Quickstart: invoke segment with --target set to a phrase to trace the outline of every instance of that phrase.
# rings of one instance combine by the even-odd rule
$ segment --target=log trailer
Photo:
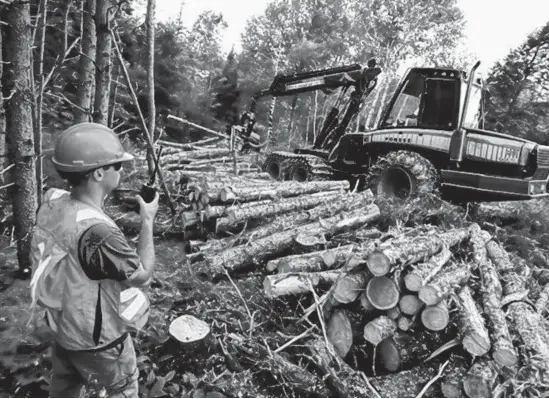
[[[275,152],[268,154],[264,166],[265,170],[277,179],[308,180],[322,175],[323,171],[331,179],[345,179],[362,187],[369,187],[378,195],[406,198],[419,192],[438,190],[444,199],[462,202],[478,202],[533,199],[549,196],[549,147],[511,135],[485,130],[483,126],[485,92],[482,79],[474,77],[479,61],[467,72],[451,68],[410,68],[399,82],[395,93],[384,110],[378,126],[374,130],[366,132],[345,132],[350,122],[360,109],[362,98],[373,90],[381,70],[375,66],[375,61],[370,61],[368,67],[353,66],[286,76],[277,76],[270,88],[253,99],[266,95],[288,95],[303,91],[340,87],[355,87],[343,117],[339,120],[337,107],[331,110],[318,137],[311,149],[298,149],[293,152]],[[250,133],[254,122],[247,124]],[[254,121],[248,114],[244,119]]]

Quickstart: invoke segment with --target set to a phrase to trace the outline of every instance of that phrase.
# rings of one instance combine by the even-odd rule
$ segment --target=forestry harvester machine
[[[367,132],[346,132],[347,127],[360,110],[364,97],[374,89],[381,71],[372,59],[366,68],[356,65],[290,75],[277,75],[269,88],[256,94],[248,111],[242,115],[239,136],[245,140],[245,146],[258,149],[257,140],[252,140],[255,104],[259,97],[291,95],[306,91],[342,88],[342,94],[354,88],[340,121],[337,104],[331,109],[312,147],[287,152],[279,151],[268,154],[263,168],[277,179],[305,180],[323,178],[347,180],[361,188],[369,187],[378,195],[406,198],[419,192],[439,190],[442,198],[458,202],[476,202],[532,199],[549,196],[549,147],[517,137],[484,129],[484,111],[485,93],[482,80],[474,76],[480,62],[476,63],[469,72],[450,68],[410,68],[399,83],[395,92],[385,108],[375,129]]]

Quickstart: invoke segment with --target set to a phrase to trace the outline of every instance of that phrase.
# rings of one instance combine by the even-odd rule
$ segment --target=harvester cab
[[[457,69],[420,67],[409,69],[399,83],[376,128],[367,132],[348,132],[329,155],[328,163],[337,178],[362,180],[378,194],[407,197],[413,193],[432,190],[438,188],[443,198],[452,200],[458,198],[465,202],[478,202],[528,199],[549,196],[549,147],[515,136],[484,129],[484,104],[485,92],[481,79],[476,76],[478,61],[468,73]]]

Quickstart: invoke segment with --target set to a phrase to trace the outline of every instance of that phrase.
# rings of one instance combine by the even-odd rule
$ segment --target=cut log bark
[[[284,357],[276,353],[271,352],[254,340],[248,340],[235,334],[230,334],[227,344],[227,348],[234,358],[241,360],[243,363],[257,370],[265,372],[269,375],[273,375],[297,392],[316,397],[326,397],[330,395],[324,383],[314,374],[291,362]]]
[[[442,300],[465,284],[468,280],[470,276],[470,270],[468,265],[460,262],[461,263],[453,263],[447,266],[441,271],[428,283],[421,288],[418,295],[423,302],[428,305],[434,305]]]
[[[490,349],[490,343],[489,336],[482,317],[471,294],[469,287],[465,286],[458,292],[459,326],[463,346],[468,352],[474,356],[484,356]]]
[[[380,310],[387,310],[396,306],[399,302],[400,293],[396,284],[393,280],[384,276],[382,277],[375,277],[370,280],[366,288],[366,294],[368,299],[372,304],[375,307]]]
[[[438,372],[438,368],[433,365],[421,365],[408,370],[376,377],[370,379],[371,383],[378,392],[382,398],[415,398],[421,392],[425,385],[435,377]],[[436,390],[436,384],[432,384],[424,395],[427,397],[437,397]]]
[[[433,257],[426,262],[418,264],[409,272],[404,276],[404,282],[407,289],[414,292],[418,292],[423,286],[430,282],[449,261],[453,253],[448,248],[443,248],[438,254],[433,255]]]
[[[310,194],[325,191],[337,191],[349,189],[349,181],[314,181],[305,183],[295,182],[285,182],[264,191],[253,188],[240,188],[236,187],[232,189],[226,188],[222,190],[222,202],[232,202],[236,200],[243,202],[247,202],[258,199],[284,197],[291,197],[306,194]]]
[[[345,310],[339,309],[333,312],[326,326],[327,337],[334,347],[335,351],[342,359],[346,357],[351,347],[353,340],[353,334],[351,322]]]
[[[419,313],[424,304],[417,296],[418,295],[408,294],[409,295],[404,295],[400,298],[399,303],[399,307],[403,314],[410,316],[413,316]]]
[[[304,294],[310,292],[310,283],[314,287],[321,285],[330,285],[335,282],[340,272],[336,270],[334,271],[330,271],[310,273],[291,273],[266,276],[263,283],[265,293],[268,298],[273,298],[288,295],[295,295]]]
[[[203,265],[204,270],[207,274],[216,275],[224,275],[224,269],[231,271],[238,270],[262,262],[268,257],[276,255],[288,250],[293,244],[294,237],[301,234],[332,236],[345,230],[362,226],[378,218],[380,213],[378,206],[371,204],[364,210],[347,213],[343,213],[328,219],[298,227],[287,231],[274,234],[268,237],[256,240],[245,246],[241,246],[228,249],[222,252],[205,257],[207,261]]]
[[[489,241],[486,245],[487,254],[490,259],[496,266],[498,273],[504,273],[513,270],[514,266],[509,257],[509,254],[497,243],[493,241]]]
[[[375,276],[379,276],[387,274],[392,266],[398,265],[406,265],[427,259],[442,250],[442,248],[450,248],[458,244],[469,237],[469,231],[466,229],[455,229],[450,231],[438,234],[421,235],[405,240],[393,240],[380,245],[380,249],[369,256],[367,264],[369,268]]]
[[[499,365],[511,367],[518,363],[518,355],[513,345],[506,319],[505,314],[502,309],[502,288],[498,274],[492,262],[486,257],[486,247],[473,236],[474,256],[479,268],[482,282],[482,301],[492,343],[492,357]]]
[[[524,345],[524,348],[534,355],[530,357],[530,362],[538,364],[544,379],[549,378],[549,338],[545,328],[545,324],[541,316],[534,310],[532,306],[524,302],[514,302],[508,305],[507,314],[511,321],[511,325],[520,337]]]
[[[535,304],[536,309],[538,313],[542,316],[546,313],[547,309],[547,305],[549,301],[549,284],[544,287],[539,296]]]
[[[434,305],[427,306],[422,312],[421,315],[422,324],[429,330],[434,331],[440,331],[446,328],[449,322],[449,313],[446,301],[442,299],[442,301]]]
[[[463,382],[464,377],[469,370],[468,363],[465,358],[455,354],[452,354],[450,358],[450,364],[454,366],[447,368],[441,381],[441,392],[445,398],[460,398],[464,397]]]
[[[386,316],[382,315],[366,324],[364,328],[364,339],[372,344],[376,346],[381,342],[386,339],[392,336],[396,332],[397,326],[394,320],[391,319]]]
[[[333,298],[337,304],[345,304],[354,302],[365,289],[368,282],[371,276],[367,275],[364,271],[357,273],[347,273],[336,281],[333,292]]]
[[[404,369],[410,368],[415,365],[420,364],[440,345],[441,341],[439,334],[424,332],[416,334],[412,334],[396,331],[394,335],[382,341],[376,348],[377,353],[377,357],[384,368],[388,371],[395,372]]]
[[[484,359],[477,359],[473,365],[465,375],[463,381],[463,388],[468,398],[476,398],[478,397],[485,398],[493,397],[493,392],[497,379],[498,374],[492,362]]]
[[[306,272],[321,271],[331,269],[335,269],[344,264],[347,258],[353,251],[354,245],[346,245],[346,246],[303,254],[291,255],[275,259],[267,262],[266,269],[271,272],[276,270],[280,273],[299,272]]]
[[[276,265],[272,264],[271,265],[267,264],[267,270],[271,271],[277,269],[279,273],[284,273],[300,271],[304,272],[323,271],[323,270],[336,269],[343,265],[354,249],[354,245],[346,245],[340,247],[311,253],[302,255],[292,255],[278,259]]]
[[[310,352],[315,365],[322,373],[325,377],[331,390],[339,397],[359,397],[366,398],[375,396],[377,394],[369,388],[367,381],[362,373],[356,371],[349,366],[336,355],[335,350],[331,344],[329,348],[322,339],[317,339],[308,343],[307,348]]]

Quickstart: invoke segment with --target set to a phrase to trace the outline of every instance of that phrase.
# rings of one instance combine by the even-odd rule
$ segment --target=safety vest
[[[55,334],[58,344],[68,350],[87,350],[100,348],[111,343],[129,331],[141,330],[148,318],[150,304],[146,294],[138,288],[133,287],[128,289],[120,282],[111,279],[95,280],[88,278],[78,260],[78,244],[80,236],[90,227],[99,223],[106,223],[112,226],[117,225],[102,212],[86,204],[71,198],[69,192],[57,189],[51,189],[44,195],[44,201],[39,210],[31,244],[31,256],[33,275],[30,284],[33,310],[37,305],[45,310],[48,323]]]

